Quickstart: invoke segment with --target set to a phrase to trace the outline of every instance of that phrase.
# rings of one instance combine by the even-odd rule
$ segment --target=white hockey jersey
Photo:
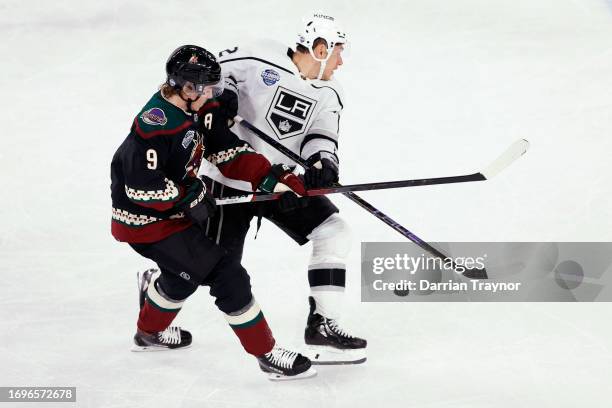
[[[289,48],[281,43],[274,41],[257,42],[246,48],[236,47],[221,51],[219,60],[226,80],[226,86],[239,94],[239,107],[238,114],[268,135],[278,140],[288,148],[305,159],[318,152],[323,151],[337,155],[340,116],[343,108],[342,93],[337,81],[307,80],[303,79],[288,54]],[[248,143],[257,151],[266,156],[271,163],[296,164],[286,157],[249,130],[239,125],[234,125],[231,130]],[[208,176],[230,185],[218,176],[207,171]]]

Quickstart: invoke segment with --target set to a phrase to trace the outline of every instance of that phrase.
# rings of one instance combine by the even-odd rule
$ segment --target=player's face
[[[209,98],[203,93],[197,92],[194,85],[188,81],[182,88],[182,99],[191,101],[191,109],[194,111],[198,111],[204,104]]]
[[[186,82],[182,89],[183,98],[192,101],[191,104],[192,109],[199,110],[207,100],[220,96],[224,88],[224,81],[219,81],[218,83],[205,85],[195,85],[190,82]]]
[[[189,82],[186,83],[183,90],[188,96],[198,97],[202,96],[206,99],[211,99],[220,96],[223,91],[224,87],[223,81],[219,81],[218,83],[210,84],[204,84],[194,85],[193,83]]]
[[[342,44],[335,45],[331,55],[328,60],[324,71],[321,79],[326,80],[330,80],[332,77],[335,71],[339,66],[343,65],[342,53],[344,50],[344,45]]]

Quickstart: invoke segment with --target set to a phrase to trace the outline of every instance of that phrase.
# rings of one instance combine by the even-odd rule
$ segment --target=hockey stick
[[[402,180],[398,181],[368,183],[345,185],[307,190],[306,196],[310,197],[341,193],[343,194],[358,191],[367,191],[420,186],[466,182],[486,180],[478,173],[471,175],[447,177],[443,178],[431,179]],[[227,205],[254,202],[259,202],[276,200],[280,198],[283,193],[253,193],[249,194],[231,197],[217,198],[216,205]]]
[[[465,175],[441,177],[435,178],[419,179],[379,182],[337,186],[322,188],[308,190],[306,196],[314,196],[361,191],[366,191],[410,187],[458,183],[480,181],[488,180],[496,175],[526,152],[529,145],[526,140],[522,139],[512,144],[506,151],[481,172]],[[229,197],[216,200],[217,205],[222,205],[252,202],[257,202],[275,200],[281,197],[282,193],[253,193],[246,195],[233,197]]]
[[[345,196],[392,228],[427,252],[446,261],[450,259],[452,269],[456,269],[456,265],[452,259],[426,242],[379,210],[357,195],[351,192],[346,192]],[[306,163],[302,158],[268,135],[238,115],[234,119],[234,121],[254,133],[263,140],[305,169],[308,167]],[[488,167],[482,174],[487,174],[486,178],[492,177],[513,161],[503,155],[503,161],[494,165]],[[486,269],[472,269],[464,272],[463,276],[475,279],[487,279]],[[405,295],[408,293],[400,293],[395,293]]]

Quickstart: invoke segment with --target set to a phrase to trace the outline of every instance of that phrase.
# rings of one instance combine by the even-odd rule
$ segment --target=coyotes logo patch
[[[196,178],[202,161],[205,149],[203,143],[203,136],[200,132],[195,132],[195,136],[192,140],[195,142],[189,159],[185,166],[185,173],[183,177],[184,179],[189,178]]]

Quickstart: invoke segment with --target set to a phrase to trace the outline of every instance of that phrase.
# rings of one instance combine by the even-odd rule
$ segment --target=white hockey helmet
[[[340,27],[334,17],[321,13],[313,13],[303,19],[303,26],[301,30],[298,34],[296,44],[306,47],[315,60],[322,62],[327,61],[331,55],[336,44],[344,44],[346,47],[347,39],[346,33]],[[327,57],[323,59],[315,57],[313,50],[313,46],[315,41],[320,38],[326,41],[327,49]]]

